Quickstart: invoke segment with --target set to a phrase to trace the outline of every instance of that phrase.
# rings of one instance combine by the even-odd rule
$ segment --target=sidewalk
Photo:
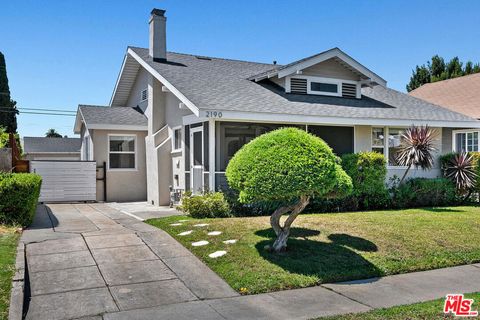
[[[315,287],[248,296],[240,296],[190,252],[162,230],[146,224],[106,204],[59,204],[39,207],[34,224],[23,233],[22,240],[26,245],[26,256],[30,280],[31,300],[26,319],[73,319],[77,318],[122,320],[133,319],[307,319],[323,316],[354,312],[362,312],[377,308],[425,301],[443,297],[448,293],[464,293],[480,291],[480,264],[434,270],[345,283],[327,284]]]

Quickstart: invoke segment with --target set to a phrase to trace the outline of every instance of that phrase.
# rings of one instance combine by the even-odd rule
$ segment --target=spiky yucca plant
[[[400,166],[408,166],[403,176],[400,181],[400,185],[407,175],[412,166],[425,170],[432,169],[434,160],[432,155],[437,149],[434,144],[437,134],[436,130],[433,129],[428,126],[415,126],[413,125],[405,130],[402,135],[402,140],[400,149],[396,155],[396,159]]]
[[[463,152],[458,154],[457,154],[449,161],[445,167],[445,176],[454,182],[459,193],[464,194],[468,192],[467,199],[470,195],[476,182],[477,175],[475,171],[474,159],[473,156],[467,153]]]

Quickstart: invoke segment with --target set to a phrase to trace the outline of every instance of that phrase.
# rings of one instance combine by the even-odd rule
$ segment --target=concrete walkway
[[[150,204],[146,202],[132,202],[122,203],[112,202],[106,204],[126,214],[139,219],[140,220],[144,220],[182,214],[182,213],[173,208],[166,206],[155,206]]]
[[[346,283],[330,284],[315,287],[249,296],[240,296],[221,279],[181,245],[163,231],[148,225],[106,204],[58,204],[38,207],[34,224],[22,235],[22,241],[26,243],[26,256],[30,281],[31,299],[26,319],[75,319],[80,318],[114,320],[131,319],[308,319],[316,317],[353,312],[362,312],[377,308],[430,300],[443,297],[448,293],[463,293],[480,291],[480,265],[470,265]]]

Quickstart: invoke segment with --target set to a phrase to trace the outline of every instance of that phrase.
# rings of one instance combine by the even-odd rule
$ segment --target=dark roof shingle
[[[24,151],[26,154],[31,153],[55,152],[68,153],[80,152],[81,142],[81,138],[60,138],[38,137],[23,137]]]
[[[147,126],[147,119],[145,115],[135,108],[125,107],[111,107],[101,106],[83,105],[79,105],[79,109],[86,123],[87,127],[92,124],[113,125],[145,126]]]
[[[239,111],[284,114],[331,117],[390,119],[452,121],[474,121],[474,119],[394,90],[378,85],[373,88],[362,88],[362,99],[358,100],[320,96],[302,96],[285,93],[269,81],[257,83],[247,79],[255,75],[281,66],[277,65],[216,58],[201,59],[193,55],[167,52],[167,62],[154,62],[148,53],[149,49],[130,47],[137,55],[158,72],[187,98],[201,110],[208,110]]]

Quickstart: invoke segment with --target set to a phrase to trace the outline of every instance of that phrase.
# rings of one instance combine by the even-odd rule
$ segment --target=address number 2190
[[[206,111],[206,117],[209,118],[222,118],[222,116],[223,116],[221,111]]]

